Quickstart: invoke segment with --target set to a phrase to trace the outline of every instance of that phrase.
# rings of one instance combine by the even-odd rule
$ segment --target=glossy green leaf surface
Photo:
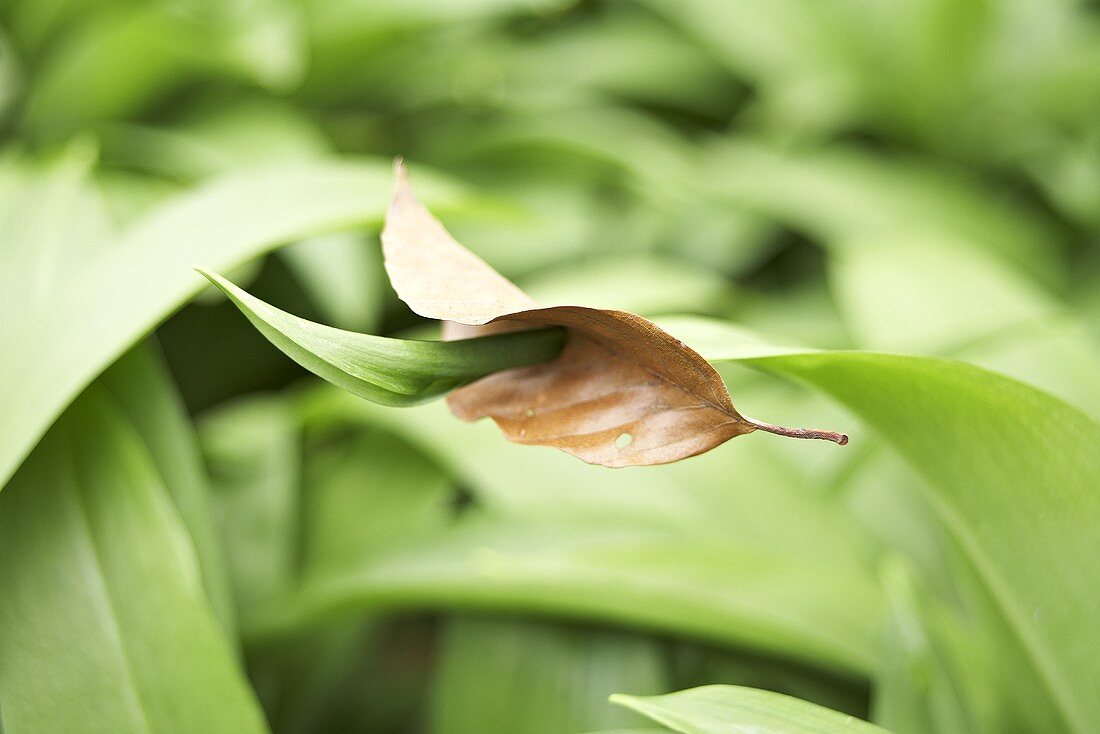
[[[557,356],[565,342],[564,330],[525,331],[450,342],[433,342],[395,339],[345,331],[301,319],[263,302],[214,273],[199,268],[201,273],[226,294],[261,332],[282,351],[310,371],[362,398],[389,406],[409,406],[438,397],[455,388],[497,371],[548,361]]]
[[[619,694],[612,697],[612,702],[630,708],[682,734],[888,734],[886,730],[855,718],[797,699],[772,692],[735,686],[707,686],[660,696],[639,696]]]

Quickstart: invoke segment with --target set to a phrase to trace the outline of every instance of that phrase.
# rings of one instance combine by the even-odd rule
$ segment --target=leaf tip
[[[201,265],[194,264],[190,267],[197,273],[212,283],[216,284],[218,276],[217,274]]]
[[[401,155],[394,156],[393,165],[393,171],[396,178],[400,181],[406,181],[408,177],[408,171],[404,161],[404,157]]]
[[[230,294],[232,286],[230,282],[217,273],[206,268],[200,265],[192,265],[193,270],[204,277],[215,287],[228,295]]]

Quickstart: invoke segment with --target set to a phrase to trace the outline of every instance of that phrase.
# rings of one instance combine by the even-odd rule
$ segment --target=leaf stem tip
[[[800,428],[794,428],[779,426],[760,421],[744,416],[745,420],[756,429],[782,436],[801,439],[814,439],[830,441],[842,446],[847,444],[849,439],[847,434],[824,430]]]

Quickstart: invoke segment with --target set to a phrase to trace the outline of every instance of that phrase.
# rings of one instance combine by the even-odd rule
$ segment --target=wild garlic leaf
[[[201,268],[195,268],[228,297],[266,338],[282,351],[308,370],[362,398],[389,406],[410,406],[438,397],[458,387],[495,372],[552,360],[561,350],[566,335],[560,329],[514,332],[458,341],[442,342],[397,339],[350,332],[301,319],[265,303],[216,274]]]
[[[257,733],[268,731],[264,717],[232,647],[216,619],[202,585],[193,546],[146,443],[107,390],[97,383],[80,398],[43,440],[0,497],[0,658],[0,693],[5,731],[51,732],[92,731],[156,734],[194,732]]]
[[[170,199],[130,226],[120,239],[89,254],[84,251],[88,244],[76,236],[60,245],[83,257],[82,267],[51,283],[45,297],[24,303],[22,316],[0,321],[0,336],[9,347],[0,365],[0,483],[4,483],[62,410],[91,380],[157,324],[201,290],[201,282],[189,268],[197,261],[218,268],[231,268],[288,241],[379,221],[390,182],[388,167],[373,162],[342,162],[285,166],[227,176]],[[52,256],[58,249],[29,242],[11,246],[28,248],[20,253],[6,251],[3,257],[34,260]],[[24,268],[0,268],[0,290],[23,289]],[[27,208],[42,205],[40,201],[4,211],[0,221],[17,230]],[[432,187],[438,201],[455,201],[456,191],[444,185]],[[62,215],[45,207],[42,215],[56,218]],[[22,178],[18,188],[30,187],[34,181]]]
[[[896,449],[926,480],[930,503],[977,572],[1023,652],[1044,695],[1070,731],[1086,734],[1100,727],[1100,699],[1094,694],[1100,685],[1100,633],[1094,621],[1100,606],[1100,483],[1100,425],[1076,409],[1039,390],[972,365],[943,359],[857,352],[767,351],[735,329],[728,343],[721,338],[722,324],[700,319],[682,319],[672,329],[687,341],[697,334],[700,353],[723,359],[736,359],[769,372],[786,375],[822,391],[850,409]],[[730,343],[749,345],[741,357]],[[1047,712],[1034,713],[1045,727]]]
[[[100,377],[99,383],[110,392],[129,421],[133,423],[154,462],[166,489],[175,505],[194,545],[206,593],[223,626],[232,638],[236,633],[235,605],[229,587],[225,552],[216,535],[210,495],[211,488],[191,420],[153,340],[148,340],[126,354]]]
[[[657,696],[637,696],[618,694],[611,696],[612,702],[634,710],[682,734],[889,734],[886,730],[851,716],[799,699],[769,691],[743,687],[713,685]]]
[[[557,734],[645,724],[635,713],[607,705],[607,696],[621,689],[653,694],[670,689],[665,650],[661,640],[620,630],[594,629],[560,622],[456,615],[442,624],[438,666],[431,686],[435,692],[430,711],[430,734]],[[471,660],[478,660],[478,676],[469,675]]]
[[[503,594],[519,608],[667,630],[689,623],[702,637],[773,653],[818,667],[839,668],[868,676],[875,668],[881,609],[870,538],[843,511],[795,480],[778,453],[747,445],[641,471],[612,471],[580,462],[565,453],[503,442],[492,424],[461,425],[451,420],[440,402],[397,411],[368,402],[323,383],[297,397],[309,430],[326,434],[369,430],[396,435],[430,458],[472,494],[475,504],[503,522],[466,527],[396,547],[379,557],[331,566],[288,602],[291,614],[313,615],[329,607],[366,608],[382,599],[412,608],[459,605],[496,610]],[[431,595],[431,578],[451,588],[447,602]],[[404,570],[409,594],[386,595]],[[498,588],[511,577],[521,585],[512,595]],[[624,546],[617,556],[613,550],[620,535]],[[737,491],[731,491],[729,477],[737,477]]]
[[[610,622],[711,640],[782,655],[858,674],[868,674],[875,664],[881,604],[878,589],[865,566],[826,554],[792,553],[711,531],[702,533],[652,522],[604,517],[467,521],[448,531],[395,546],[345,571],[314,577],[288,597],[274,601],[243,622],[245,639],[257,644],[273,640],[342,611],[361,609],[400,611],[456,608],[558,616]]]

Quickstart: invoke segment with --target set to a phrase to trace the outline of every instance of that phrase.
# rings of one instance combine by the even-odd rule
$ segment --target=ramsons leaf
[[[225,554],[217,538],[211,511],[209,484],[193,427],[174,384],[153,343],[149,340],[129,352],[101,377],[100,383],[112,394],[129,421],[133,423],[154,462],[166,489],[177,508],[194,545],[206,592],[216,613],[230,635],[235,635],[234,603],[229,588]]]
[[[1069,730],[1084,734],[1100,727],[1100,699],[1095,695],[1100,679],[1095,660],[1100,659],[1100,634],[1094,622],[1100,606],[1100,464],[1100,426],[1078,410],[1037,389],[971,365],[950,360],[857,352],[772,352],[753,344],[739,359],[761,369],[790,376],[828,394],[853,411],[889,443],[926,479],[930,502],[979,575],[1032,668],[1031,674]],[[672,331],[695,344],[702,354],[738,360],[729,343],[745,342],[744,333],[736,330],[725,344],[714,322],[681,319]],[[1049,714],[1034,712],[1040,722]]]
[[[634,710],[682,734],[889,734],[886,730],[845,714],[778,693],[739,686],[707,686],[660,696],[643,697],[618,694],[611,697],[612,702]]]
[[[35,451],[0,497],[0,691],[5,732],[87,731],[144,734],[179,732],[264,732],[266,727],[262,713],[204,593],[193,546],[145,442],[111,395],[97,383],[71,408]]]
[[[881,611],[878,589],[865,579],[867,571],[845,559],[840,561],[827,554],[786,553],[711,531],[699,533],[642,522],[624,522],[605,517],[567,521],[468,521],[449,531],[389,548],[342,573],[328,573],[308,580],[288,598],[275,600],[244,623],[246,637],[256,642],[285,635],[326,616],[359,609],[385,610],[462,609],[522,612],[610,622],[717,641],[797,657],[822,666],[860,673],[874,665],[876,633]]]
[[[283,243],[332,230],[346,229],[378,221],[390,183],[389,170],[374,163],[335,162],[281,167],[218,180],[166,202],[136,223],[115,243],[86,242],[81,233],[62,232],[61,240],[47,248],[37,240],[8,242],[4,260],[28,264],[0,269],[0,287],[6,301],[18,303],[22,316],[0,320],[0,336],[8,346],[0,369],[0,485],[4,484],[43,433],[82,388],[160,321],[200,291],[201,283],[189,269],[197,261],[216,268],[231,268]],[[65,216],[34,198],[2,212],[14,233],[25,230],[26,211],[34,212],[44,225]],[[29,268],[42,272],[54,261],[79,261],[80,268],[70,267],[51,280],[25,278]],[[442,200],[449,196],[444,189],[435,189]]]
[[[535,621],[459,616],[448,620],[443,628],[439,663],[434,681],[431,714],[431,734],[559,734],[645,723],[635,713],[607,706],[607,695],[621,689],[655,693],[668,690],[664,651],[659,640],[622,632]],[[478,675],[469,675],[472,660],[477,660]]]
[[[557,329],[517,332],[449,342],[441,342],[395,339],[345,331],[301,319],[278,309],[245,292],[217,274],[196,268],[232,300],[264,336],[286,354],[307,369],[354,394],[377,403],[394,406],[406,406],[424,402],[494,372],[549,361],[558,355],[565,340],[564,331]]]

